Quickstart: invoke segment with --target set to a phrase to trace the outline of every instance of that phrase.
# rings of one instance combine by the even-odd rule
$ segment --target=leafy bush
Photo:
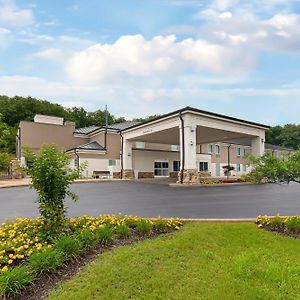
[[[51,272],[55,271],[57,268],[63,265],[64,257],[64,255],[59,251],[55,249],[51,248],[46,248],[42,250],[33,254],[29,259],[29,263],[31,268],[34,272],[38,274],[42,273]]]
[[[77,257],[80,254],[82,247],[81,243],[75,238],[70,236],[62,236],[56,241],[55,245],[56,249],[62,253],[65,259],[66,260]]]
[[[161,231],[162,231],[168,228],[168,226],[167,221],[161,218],[157,218],[159,219],[155,220],[154,224],[155,228],[156,228]]]
[[[2,272],[0,276],[0,297],[7,296],[14,296],[18,294],[20,290],[24,288],[29,284],[33,282],[34,278],[31,271],[30,270],[27,266],[19,266],[21,267],[17,267],[7,270],[6,272]]]
[[[273,229],[278,230],[276,229],[280,229],[284,227],[284,219],[282,218],[278,215],[275,216],[275,217],[270,220],[270,225]]]
[[[277,183],[286,183],[295,182],[300,183],[300,149],[294,153],[286,157],[280,158],[275,157],[270,153],[265,153],[262,157],[258,157],[250,156],[251,163],[256,166],[250,173],[246,175],[249,180],[258,183],[264,182]]]
[[[120,237],[128,237],[130,234],[130,229],[127,225],[123,224],[119,225],[115,228],[115,233]]]
[[[267,228],[273,230],[283,229],[287,232],[296,232],[300,233],[300,216],[281,217],[280,215],[276,215],[275,217],[262,216],[258,216],[256,220],[256,225],[257,223],[258,227]]]
[[[288,231],[293,232],[299,232],[300,230],[300,217],[290,217],[285,220],[285,226]]]
[[[92,248],[96,245],[97,241],[97,237],[96,236],[92,231],[88,230],[85,230],[81,232],[78,238],[82,244],[83,248],[88,249]]]
[[[142,219],[137,223],[136,228],[138,231],[139,232],[143,234],[149,234],[151,231],[153,227],[153,226],[150,222],[150,221],[143,219]]]
[[[37,157],[30,149],[25,149],[25,155],[27,163],[27,173],[31,176],[33,188],[37,191],[38,195],[39,211],[45,222],[45,226],[49,231],[54,232],[62,231],[61,230],[64,224],[66,211],[64,202],[67,195],[75,201],[78,199],[77,195],[70,191],[70,186],[73,181],[80,176],[79,171],[70,169],[69,164],[70,158],[64,151],[60,151],[55,145],[45,145],[40,149],[40,153]]]
[[[109,226],[102,226],[104,227],[99,227],[96,232],[97,238],[97,239],[100,243],[107,244],[113,240],[113,229]]]

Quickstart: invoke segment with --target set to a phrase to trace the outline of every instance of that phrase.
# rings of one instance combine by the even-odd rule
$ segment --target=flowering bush
[[[57,237],[45,233],[44,224],[44,220],[40,218],[36,219],[23,218],[19,218],[12,222],[4,222],[0,228],[0,270],[4,272],[26,260],[35,252],[49,248],[56,247]],[[66,227],[64,235],[78,238],[78,240],[82,240],[86,239],[87,232],[97,235],[100,229],[109,226],[117,235],[119,226],[124,225],[133,230],[140,227],[141,222],[149,224],[148,228],[153,228],[153,230],[179,229],[182,224],[181,220],[172,218],[165,220],[159,218],[151,220],[133,216],[102,215],[98,217],[85,216],[76,218],[72,218],[66,219]]]
[[[279,214],[273,217],[265,216],[258,216],[256,220],[256,224],[261,228],[264,228],[276,231],[281,230],[283,230],[285,233],[289,234],[293,233],[300,234],[300,216],[280,216]]]

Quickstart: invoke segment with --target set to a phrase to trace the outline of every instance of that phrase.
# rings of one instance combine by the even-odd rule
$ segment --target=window
[[[180,161],[173,161],[173,171],[176,172],[180,171]]]
[[[154,164],[154,176],[163,176],[165,177],[169,176],[169,163],[167,162],[159,161],[155,161]]]
[[[243,171],[246,172],[247,172],[247,165],[245,164],[243,164]]]
[[[145,142],[136,142],[135,144],[136,148],[141,149],[145,148]]]
[[[116,166],[116,160],[109,159],[108,161],[108,165],[111,166]]]
[[[242,154],[242,148],[241,147],[237,147],[236,152],[237,156],[241,156]]]
[[[217,144],[216,146],[215,144],[215,152],[216,154],[220,154],[221,152],[221,146]]]
[[[241,170],[241,164],[237,164],[237,172],[240,172]]]
[[[243,157],[246,157],[247,155],[247,149],[245,148],[243,148]]]
[[[208,144],[208,148],[207,152],[210,154],[214,153],[213,152],[213,145],[212,144]]]
[[[171,151],[179,151],[179,145],[171,145]]]
[[[202,172],[207,172],[208,170],[208,162],[200,162],[199,165],[199,171]]]

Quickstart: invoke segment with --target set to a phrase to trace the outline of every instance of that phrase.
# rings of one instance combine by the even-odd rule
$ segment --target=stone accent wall
[[[134,179],[134,173],[132,169],[124,169],[123,172],[123,179]]]
[[[170,172],[169,175],[170,178],[178,178],[178,176],[181,176],[177,173],[179,172]]]
[[[199,181],[199,173],[197,169],[188,169],[183,171],[183,183],[198,183]],[[179,172],[179,181],[180,183],[180,178],[181,172]]]
[[[20,166],[19,162],[16,160],[12,160],[11,163],[11,169],[12,175],[12,179],[20,179],[24,177],[25,175],[24,171]]]
[[[199,172],[199,177],[211,177],[211,175],[212,177],[211,172]]]
[[[121,172],[113,172],[113,178],[116,179],[121,179]]]
[[[145,178],[154,178],[154,173],[152,172],[139,172],[138,174],[138,178],[140,179]]]

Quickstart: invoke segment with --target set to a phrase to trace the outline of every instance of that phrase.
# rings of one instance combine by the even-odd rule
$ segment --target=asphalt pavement
[[[78,194],[80,198],[79,202],[74,203],[69,200],[66,201],[69,216],[79,216],[86,214],[95,216],[102,214],[120,213],[148,217],[155,217],[159,215],[163,217],[198,218],[254,218],[260,214],[274,215],[278,213],[282,215],[300,215],[300,184],[280,185],[273,184],[263,185],[226,186],[210,187],[171,187],[165,184],[138,181],[119,181],[117,182],[103,182],[74,184],[71,189]],[[18,187],[0,189],[0,221],[17,217],[33,217],[38,216],[37,204],[35,202],[36,192],[28,187]]]

